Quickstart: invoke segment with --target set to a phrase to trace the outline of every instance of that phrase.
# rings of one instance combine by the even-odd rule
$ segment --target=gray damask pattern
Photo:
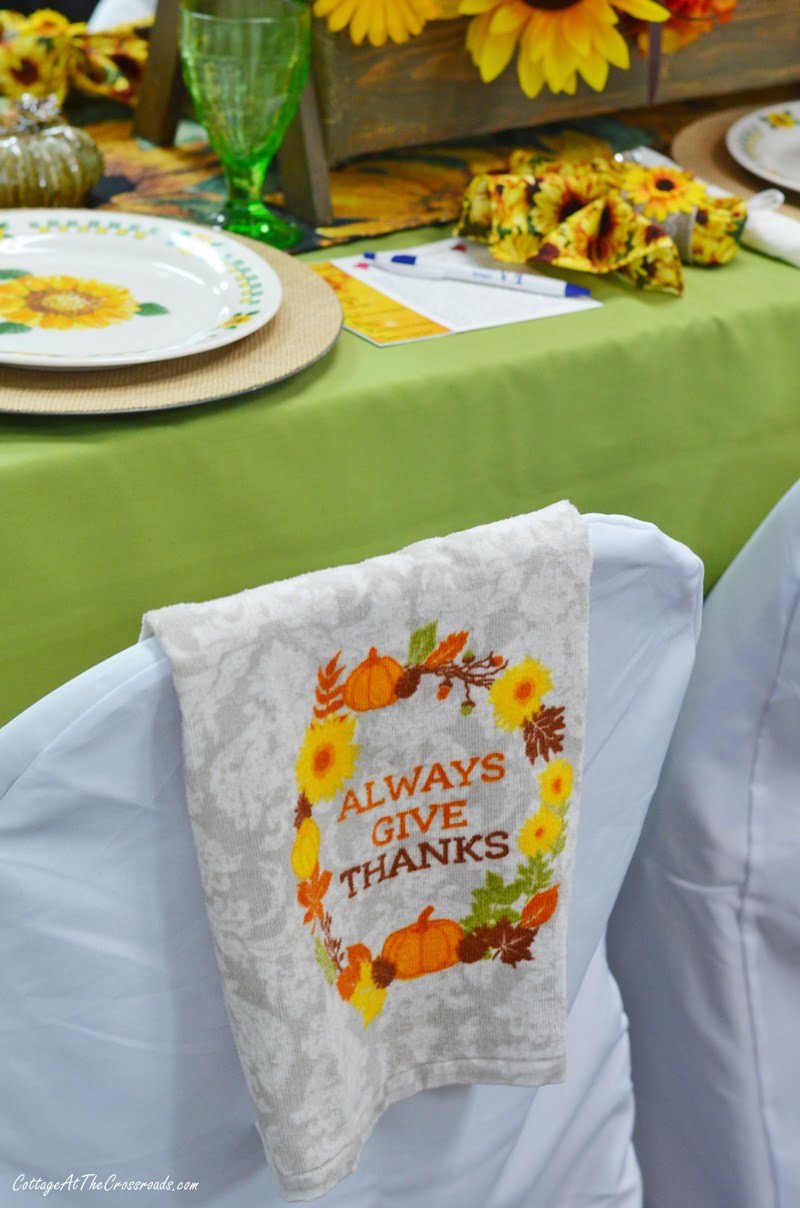
[[[292,1200],[318,1197],[352,1171],[379,1115],[390,1103],[422,1089],[469,1081],[533,1085],[562,1080],[565,1069],[565,940],[579,806],[587,676],[588,601],[591,560],[586,523],[568,503],[422,544],[357,565],[321,571],[204,604],[179,605],[146,614],[143,635],[156,634],[171,662],[182,711],[186,775],[191,819],[230,1017],[268,1156],[285,1198]],[[562,847],[553,860],[559,907],[532,939],[518,927],[523,956],[505,958],[498,948],[421,976],[404,976],[389,961],[382,973],[390,978],[379,1013],[371,1021],[336,989],[349,946],[363,944],[378,959],[387,936],[414,923],[427,906],[434,906],[433,919],[465,920],[489,871],[510,883],[523,859],[517,842],[522,824],[539,810],[544,757],[531,764],[522,729],[500,729],[485,686],[471,689],[476,708],[464,710],[462,682],[440,694],[443,677],[425,673],[409,697],[356,713],[357,767],[333,796],[312,803],[320,840],[318,869],[332,872],[324,901],[339,964],[325,961],[319,919],[305,924],[292,860],[299,789],[296,762],[312,721],[319,670],[340,650],[346,678],[372,648],[406,666],[411,634],[436,620],[436,640],[469,630],[459,667],[497,652],[513,668],[530,656],[550,669],[553,685],[543,704],[564,707],[563,758],[575,771]],[[421,767],[414,798],[393,800],[385,781]],[[392,862],[402,846],[409,856],[392,876],[363,875],[382,853]],[[427,822],[433,803],[455,802],[447,829],[441,807],[423,835],[410,809]],[[448,864],[419,858],[423,840],[449,853]],[[507,835],[507,855],[488,856],[486,836]],[[346,788],[353,789],[362,808],[343,811]],[[466,786],[454,769],[478,758]],[[371,782],[376,808],[366,809],[366,782]],[[446,771],[422,789],[436,762]],[[454,840],[480,836],[466,853]]]

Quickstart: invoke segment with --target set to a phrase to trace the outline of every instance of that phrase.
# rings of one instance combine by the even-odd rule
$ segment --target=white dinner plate
[[[48,209],[0,210],[0,363],[48,369],[88,369],[148,363],[201,353],[240,340],[265,325],[279,309],[282,291],[279,277],[259,255],[224,233],[171,219],[84,210]]]
[[[731,155],[740,165],[761,178],[786,188],[800,191],[800,101],[790,101],[765,107],[746,115],[731,125],[726,134],[726,144]]]

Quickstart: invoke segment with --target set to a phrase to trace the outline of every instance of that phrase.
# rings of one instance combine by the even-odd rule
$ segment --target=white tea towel
[[[179,605],[146,614],[142,635],[156,634],[170,660],[181,707],[189,809],[230,1017],[269,1160],[286,1199],[318,1197],[352,1171],[379,1115],[389,1104],[423,1089],[470,1081],[537,1086],[562,1079],[565,1071],[565,940],[578,815],[586,696],[590,550],[586,524],[572,506],[563,502],[536,513],[419,544],[360,564],[317,572],[205,604]]]

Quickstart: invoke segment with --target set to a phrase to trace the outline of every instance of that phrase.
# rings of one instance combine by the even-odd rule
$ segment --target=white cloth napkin
[[[800,268],[800,222],[785,214],[765,209],[748,209],[748,215],[742,239],[743,243],[752,249]]]
[[[572,506],[563,502],[542,511],[421,544],[353,566],[321,571],[204,604],[179,605],[146,614],[142,635],[156,634],[171,662],[182,713],[189,808],[230,1017],[265,1147],[283,1195],[291,1200],[319,1197],[353,1169],[378,1117],[389,1104],[423,1089],[473,1081],[534,1086],[563,1079],[565,1068],[565,944],[578,816],[585,715],[590,549],[586,524]]]
[[[87,29],[91,32],[96,32],[126,24],[138,22],[145,18],[154,16],[157,5],[157,0],[99,0],[87,24]]]
[[[777,212],[777,207],[783,204],[784,196],[778,189],[770,188],[747,199],[748,216],[742,236],[742,244],[758,252],[800,267],[800,223],[789,216]],[[681,169],[676,162],[650,148],[642,146],[624,154],[623,158],[630,158],[646,166],[668,166]],[[702,181],[712,197],[730,196],[728,191],[706,181]]]

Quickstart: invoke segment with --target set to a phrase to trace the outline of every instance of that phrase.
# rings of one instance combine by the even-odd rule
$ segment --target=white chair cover
[[[609,929],[609,950],[630,1019],[637,1112],[636,1140],[649,1208],[796,1208],[800,1199],[800,751],[800,488],[796,486],[771,514],[709,595],[695,669],[659,787]]]
[[[165,658],[153,640],[125,651],[57,691],[0,731],[0,1009],[5,1036],[0,1051],[0,1186],[10,1186],[20,1173],[59,1181],[71,1174],[198,1181],[197,1192],[94,1192],[90,1203],[177,1203],[229,1208],[275,1208],[282,1204],[265,1160],[224,1007],[184,798],[178,709]],[[640,1208],[640,1177],[630,1143],[632,1110],[626,1025],[602,945],[606,922],[638,837],[692,666],[699,624],[702,568],[694,555],[650,526],[619,517],[594,517],[587,758],[567,961],[571,1003],[567,1083],[542,1089],[472,1086],[425,1092],[388,1109],[368,1144],[357,1171],[317,1203],[332,1208],[534,1208]],[[75,1204],[74,1193],[53,1190],[48,1204]]]

